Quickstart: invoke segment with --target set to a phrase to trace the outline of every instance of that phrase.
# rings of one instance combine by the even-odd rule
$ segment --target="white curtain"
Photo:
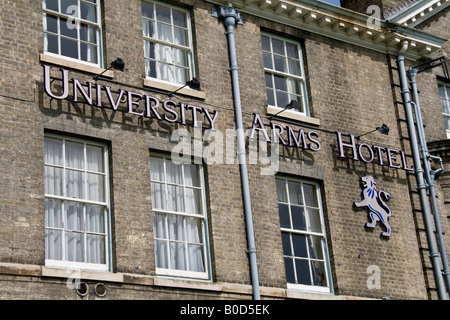
[[[76,201],[66,201],[47,198],[45,209],[46,231],[46,259],[106,264],[106,239],[105,220],[106,208],[101,205],[89,205]],[[103,149],[95,146],[86,146],[85,144],[57,139],[45,138],[45,193],[49,196],[63,196],[67,198],[86,199],[101,202],[105,202],[105,180],[103,158]],[[94,171],[86,174],[85,170]]]
[[[160,268],[201,272],[205,271],[204,263],[203,218],[194,218],[181,215],[158,212],[154,212],[153,216],[156,266]],[[196,188],[198,185],[197,166],[186,164],[175,165],[169,160],[151,157],[150,162],[151,169],[152,205],[154,210],[165,209],[182,213],[191,213],[200,214],[200,190]],[[165,199],[167,190],[167,206]],[[167,183],[155,182],[159,181]]]

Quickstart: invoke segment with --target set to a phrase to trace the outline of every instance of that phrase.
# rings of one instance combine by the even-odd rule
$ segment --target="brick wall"
[[[0,262],[39,265],[44,265],[44,211],[43,138],[45,129],[105,141],[110,147],[111,224],[114,273],[131,275],[141,281],[106,282],[111,289],[107,297],[116,299],[189,297],[196,298],[248,298],[250,281],[246,234],[238,163],[205,165],[209,235],[213,284],[206,290],[188,288],[192,282],[186,281],[182,289],[167,285],[162,289],[148,279],[156,279],[151,211],[149,149],[169,153],[175,144],[169,142],[171,132],[181,126],[156,121],[68,100],[51,100],[42,90],[42,71],[38,55],[43,51],[41,3],[3,1],[0,12],[1,30],[0,122],[0,189]],[[335,131],[357,135],[370,131],[385,123],[392,129],[387,137],[376,132],[363,137],[361,141],[410,152],[402,137],[403,122],[398,120],[401,110],[396,107],[391,85],[391,72],[386,55],[243,14],[244,24],[236,26],[236,42],[244,124],[249,129],[255,112],[261,114],[264,123],[268,123],[260,33],[261,29],[302,41],[311,114],[320,121],[319,131],[322,148],[320,152],[303,151],[287,147],[281,148],[280,173],[315,181],[321,186],[335,295],[367,298],[422,299],[427,298],[409,191],[409,177],[404,171],[338,158]],[[235,126],[227,44],[223,24],[211,15],[212,4],[201,1],[175,2],[191,9],[194,31],[196,72],[206,96],[204,101],[180,96],[176,98],[221,111],[215,127],[222,132]],[[286,285],[274,175],[261,176],[262,164],[249,165],[249,176],[260,283],[268,297],[286,297]],[[104,3],[103,19],[105,65],[119,56],[125,60],[126,72],[114,72],[114,80],[127,85],[110,83],[113,91],[131,85],[141,87],[144,75],[140,2],[111,0]],[[389,204],[393,214],[390,220],[394,235],[388,240],[379,236],[380,226],[372,231],[364,228],[367,218],[366,210],[354,208],[353,202],[361,199],[360,176],[374,175],[380,189],[388,191],[394,196]],[[50,297],[77,298],[73,291],[67,292],[65,278],[46,277],[37,272],[24,278],[18,271],[3,271],[1,297],[45,298]],[[374,265],[381,269],[381,289],[367,288],[368,267]],[[92,79],[93,74],[72,70],[69,75],[83,82]],[[234,290],[211,290],[217,284]],[[59,70],[53,67],[52,76],[61,77]],[[166,96],[155,91],[154,95],[164,100]],[[294,129],[301,129],[303,124],[295,124]],[[149,93],[143,90],[132,88],[137,92]]]

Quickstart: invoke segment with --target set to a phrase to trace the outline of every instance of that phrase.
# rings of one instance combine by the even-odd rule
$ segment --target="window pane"
[[[178,45],[187,46],[188,44],[188,42],[186,30],[174,27],[174,43]]]
[[[66,196],[69,197],[83,199],[84,197],[84,188],[83,173],[79,171],[70,170],[66,170],[65,173],[66,192]]]
[[[86,205],[86,231],[91,232],[101,233],[105,233],[105,228],[104,209],[103,207],[94,205]]]
[[[92,171],[100,172],[104,172],[103,149],[103,148],[95,146],[86,145],[87,170]]]
[[[277,193],[277,197],[279,202],[283,202],[287,203],[288,202],[286,190],[286,184],[285,180],[276,180]]]
[[[61,35],[75,39],[77,39],[78,35],[77,27],[74,21],[69,21],[63,18],[60,18],[60,31]]]
[[[182,187],[167,185],[168,195],[168,210],[172,211],[185,212],[184,202],[183,195],[183,191]]]
[[[169,8],[159,6],[158,4],[156,7],[156,14],[157,20],[163,22],[167,23],[171,23],[170,10]]]
[[[283,41],[281,41],[276,39],[272,39],[272,44],[273,52],[277,54],[279,54],[284,56],[285,54],[284,49],[284,45]]]
[[[303,201],[301,188],[301,184],[296,182],[289,181],[288,183],[289,195],[289,199],[291,204],[303,204]]]
[[[66,144],[65,148],[65,152],[66,166],[68,167],[82,169],[84,168],[84,145],[81,143],[79,143],[67,141]]]
[[[307,218],[308,226],[308,231],[313,232],[322,233],[322,231],[320,219],[320,214],[319,209],[306,208],[308,219]]]
[[[165,188],[164,184],[151,182],[151,189],[152,207],[155,209],[167,209],[166,199]]]
[[[83,205],[79,203],[73,202],[66,202],[64,203],[65,213],[65,217],[66,229],[79,231],[83,231],[84,227],[83,214]]]
[[[173,21],[174,25],[185,28],[186,27],[187,27],[186,21],[186,17],[184,13],[173,10]]]
[[[446,129],[449,130],[450,130],[450,118],[448,117],[444,117],[444,124]]]
[[[450,114],[450,110],[449,108],[448,101],[444,99],[441,99],[442,112],[445,114]]]
[[[276,106],[275,98],[275,94],[273,90],[267,89],[266,92],[267,93],[268,105],[275,106]]]
[[[164,162],[162,158],[159,158],[154,157],[150,158],[150,168],[151,180],[154,181],[165,181],[164,176]]]
[[[188,62],[188,58],[185,51],[183,50],[178,49],[174,48],[173,51],[173,60],[175,64],[182,66],[187,66]]]
[[[200,193],[198,189],[185,188],[186,196],[186,212],[189,213],[197,214],[201,214],[200,207]]]
[[[88,173],[87,176],[86,180],[87,184],[87,199],[90,200],[94,201],[103,202],[105,201],[105,191],[104,193],[105,187],[104,177],[103,175],[95,174]]]
[[[97,47],[94,45],[87,44],[83,43],[80,44],[81,56],[81,60],[92,63],[97,63]]]
[[[80,39],[84,41],[91,42],[89,43],[97,44],[97,32],[95,28],[91,26],[85,24],[81,24],[80,27]]]
[[[275,87],[278,90],[287,91],[287,82],[286,78],[276,75],[274,75]]]
[[[266,87],[268,88],[272,88],[274,87],[273,82],[272,75],[269,73],[265,73]]]
[[[58,200],[50,199],[45,199],[45,226],[48,227],[61,228],[63,227],[62,222],[62,202]]]
[[[158,21],[157,25],[158,35],[158,39],[164,41],[171,43],[173,43],[172,30],[171,26],[166,24],[160,23]]]
[[[158,66],[159,77],[162,81],[163,80],[171,82],[174,82],[174,73],[173,66],[167,64],[161,63],[159,63]]]
[[[312,185],[304,184],[303,187],[304,187],[305,203],[307,206],[318,207],[318,204],[316,194],[316,188]]]
[[[58,260],[62,260],[62,231],[50,230],[46,230],[45,233],[45,258],[47,259]]]
[[[306,225],[305,214],[304,210],[306,210],[302,207],[296,206],[291,206],[292,220],[293,224],[293,228],[297,230],[303,230],[303,231],[307,230]]]
[[[199,184],[197,172],[197,166],[193,164],[185,164],[184,166],[185,180],[185,184],[189,186],[199,186]]]
[[[278,204],[280,221],[280,224],[282,228],[291,228],[291,226],[289,214],[289,209],[288,205],[284,204]]]
[[[87,20],[93,22],[97,22],[97,16],[96,7],[95,5],[83,2],[81,2],[81,19]]]
[[[310,273],[309,262],[308,260],[300,259],[295,259],[296,270],[297,278],[297,283],[300,284],[311,285]]]
[[[184,218],[181,216],[173,215],[169,215],[168,218],[169,235],[169,239],[172,240],[183,241],[184,239]]]
[[[155,37],[155,23],[154,21],[150,21],[145,19],[143,19],[143,32],[144,36],[149,37]]]
[[[284,260],[285,264],[286,280],[289,283],[295,283],[295,274],[293,260],[292,258],[286,258],[285,256]]]
[[[142,12],[143,16],[149,18],[153,19],[153,4],[148,3],[144,2],[142,2]]]
[[[324,262],[320,261],[311,261],[313,283],[313,285],[327,287],[326,274]]]
[[[309,252],[310,258],[323,260],[324,259],[323,255],[322,242],[321,238],[317,236],[308,236],[308,240]]]
[[[264,67],[269,69],[273,69],[272,55],[270,53],[264,52],[263,53],[263,57]]]
[[[63,181],[63,169],[59,168],[49,167],[46,166],[44,169],[45,181],[45,193],[47,194],[61,196],[63,195],[63,185],[62,187]]]
[[[144,44],[144,54],[146,58],[156,59],[155,50],[155,44],[151,42],[145,41]]]
[[[306,236],[302,235],[294,234],[292,234],[292,241],[294,252],[295,257],[308,257],[306,243]]]
[[[153,217],[153,221],[154,235],[155,238],[166,239],[167,239],[167,235],[165,223],[165,215],[155,213]]]
[[[285,58],[280,56],[274,55],[274,61],[275,67],[274,69],[278,71],[287,73],[288,71],[286,63],[286,59]]]
[[[82,233],[66,232],[65,234],[66,244],[65,242],[66,248],[66,261],[84,262],[84,253],[83,255],[84,247],[84,238]]]
[[[47,138],[45,138],[45,156],[44,160],[46,164],[62,165],[63,163],[63,158],[62,154],[63,146],[63,141],[59,139]]]
[[[289,103],[289,96],[287,93],[278,91],[276,93],[276,98],[277,102],[276,105],[281,108],[285,108]]]
[[[165,241],[155,240],[155,247],[156,267],[159,268],[168,268],[168,261],[167,246],[167,242]]]
[[[58,28],[57,24],[58,22],[57,17],[52,16],[47,14],[46,16],[44,30],[55,33],[58,33]]]
[[[182,270],[186,270],[186,249],[184,244],[182,243],[170,242],[170,260],[171,268],[173,269]]]
[[[59,12],[71,15],[74,17],[78,18],[79,15],[78,10],[78,5],[77,0],[61,0],[61,11]]]
[[[87,235],[87,262],[90,263],[105,264],[106,262],[106,254],[105,247],[106,249],[105,242],[105,236],[99,235],[89,235],[91,234]]]
[[[166,165],[166,168],[167,182],[172,183],[178,184],[182,184],[182,166],[177,164],[174,164],[171,160],[165,161]]]
[[[270,52],[271,50],[270,42],[270,38],[266,37],[267,36],[262,36],[262,48],[265,52],[266,51]]]
[[[282,232],[282,238],[283,254],[288,256],[292,256],[292,251],[291,244],[290,235],[291,234]]]
[[[77,41],[69,40],[71,39],[61,38],[61,54],[64,56],[76,59],[78,59],[78,45]]]
[[[299,76],[301,76],[300,62],[297,60],[288,59],[288,70],[289,74]]]
[[[44,0],[44,8],[55,11],[58,11],[58,0]]]
[[[196,243],[198,244],[203,242],[202,229],[202,224],[200,219],[190,218],[186,218],[186,229],[187,241],[191,243]]]
[[[53,35],[47,34],[45,34],[44,37],[44,48],[45,52],[48,52],[57,54],[59,53],[58,44],[58,37]]]
[[[298,53],[298,49],[297,46],[291,43],[286,43],[287,56],[291,58],[298,59],[299,59]]]
[[[199,272],[204,272],[205,270],[204,265],[204,261],[203,246],[201,245],[188,245],[189,263],[189,269],[190,271]]]

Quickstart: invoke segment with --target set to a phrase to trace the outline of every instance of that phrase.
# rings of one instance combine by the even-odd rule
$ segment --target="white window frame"
[[[296,234],[306,236],[315,236],[321,238],[322,253],[327,286],[308,285],[296,283],[287,283],[287,288],[291,290],[295,290],[308,292],[327,293],[333,293],[330,261],[329,258],[324,219],[323,208],[320,189],[320,185],[315,182],[307,180],[289,177],[281,175],[276,177],[276,180],[284,181],[286,189],[287,202],[281,202],[277,200],[278,204],[282,203],[283,204],[288,205],[291,222],[291,228],[280,227],[281,233]],[[288,182],[300,183],[303,191],[303,185],[307,184],[315,187],[316,193],[315,195],[317,200],[318,207],[308,207],[304,200],[304,194],[302,191],[303,205],[297,205],[306,208],[310,208],[319,210],[321,232],[316,232],[294,229],[293,226],[291,210],[291,202],[289,198],[288,186]],[[283,254],[284,257],[295,259],[293,251],[292,237],[290,235],[291,256],[286,256],[284,251]],[[308,245],[306,248],[308,252],[308,257],[304,259],[309,263],[314,260],[323,261],[320,259],[315,259],[310,257]],[[311,283],[313,283],[312,278],[312,272],[310,268],[310,273]],[[297,283],[297,275],[294,267],[295,277]],[[306,215],[306,219],[308,220],[308,215]],[[278,185],[277,187],[277,194],[278,192]]]
[[[303,111],[290,109],[285,109],[286,105],[280,106],[277,105],[276,90],[273,90],[273,100],[275,101],[275,105],[269,104],[269,97],[267,97],[268,101],[268,106],[273,108],[279,112],[283,110],[283,116],[290,113],[295,117],[296,113],[302,115],[309,117],[310,113],[308,103],[307,91],[303,57],[302,46],[300,42],[296,41],[286,38],[274,35],[270,33],[265,32],[261,32],[261,37],[268,37],[270,40],[271,51],[269,52],[262,49],[262,53],[266,52],[271,55],[272,63],[273,68],[275,66],[274,55],[281,56],[273,52],[272,39],[278,40],[283,42],[286,53],[286,43],[294,45],[298,48],[298,54],[300,66],[300,76],[292,74],[288,72],[281,72],[274,69],[271,69],[264,66],[264,74],[269,73],[272,77],[272,81],[274,84],[274,76],[280,76],[285,78],[294,79],[295,81],[299,81],[299,87],[301,91],[301,101],[298,101],[299,103],[304,109]],[[282,91],[288,93],[289,96],[295,93],[287,91]],[[287,103],[288,103],[292,100],[290,96]],[[268,87],[266,85],[266,91],[268,91]],[[287,55],[283,56],[287,59]]]
[[[101,0],[95,0],[97,20],[96,23],[86,20],[80,18],[81,10],[80,2],[84,0],[77,0],[78,11],[74,13],[78,13],[77,17],[67,13],[58,12],[45,8],[45,0],[42,0],[43,20],[43,29],[44,53],[45,55],[57,57],[69,61],[91,66],[95,66],[103,69],[103,57],[102,30],[101,23],[102,19],[101,12]],[[62,55],[61,50],[61,38],[67,38],[61,34],[60,23],[58,23],[58,27],[57,34],[52,32],[46,31],[46,16],[48,15],[55,17],[59,20],[61,18],[66,19],[70,19],[71,23],[74,23],[77,30],[77,39],[66,37],[69,39],[77,42],[78,59]],[[88,62],[81,59],[81,43],[87,42],[82,40],[81,41],[80,32],[81,28],[78,27],[80,23],[86,24],[95,28],[98,43],[96,44],[97,48],[97,63]],[[58,37],[58,53],[46,51],[47,43],[46,45],[47,37],[47,33]],[[58,2],[59,8],[61,8],[61,0],[57,0]],[[89,3],[89,1],[83,1]]]
[[[194,54],[192,35],[192,29],[190,11],[186,9],[163,2],[152,0],[142,0],[141,3],[153,4],[154,8],[154,18],[152,19],[156,22],[156,5],[170,9],[171,13],[174,9],[179,12],[183,12],[186,16],[186,21],[187,25],[186,29],[188,38],[187,40],[188,46],[183,46],[166,41],[157,39],[152,37],[146,36],[143,28],[144,50],[145,53],[145,42],[151,42],[182,50],[186,52],[187,60],[187,66],[188,73],[186,81],[188,81],[195,77]],[[156,65],[156,77],[149,76],[149,72],[147,69],[147,61],[156,61],[157,65],[159,62],[158,57],[152,58],[144,56],[145,62],[145,75],[146,79],[156,81],[165,84],[185,85],[187,83],[181,83],[163,80],[159,74],[158,75],[159,69]],[[172,39],[174,39],[173,31],[174,29],[173,19],[170,24],[172,32]],[[172,56],[172,63],[164,63],[174,66],[176,65]],[[155,34],[158,35],[157,22],[155,24]],[[153,20],[145,17],[141,14],[142,20]]]
[[[438,81],[438,88],[444,87],[444,96],[441,96],[440,91],[439,94],[441,102],[441,108],[442,106],[443,101],[446,101],[448,110],[450,111],[450,95],[448,94],[448,90],[450,90],[450,83],[447,83],[442,81]],[[445,114],[443,110],[442,112],[443,116],[445,121],[445,124],[448,120],[450,123],[450,113],[446,113]],[[449,138],[450,140],[450,128],[446,128],[447,138]]]
[[[61,196],[45,193],[45,199],[59,200],[63,202],[74,202],[86,205],[92,204],[104,207],[104,225],[105,247],[105,264],[61,260],[45,259],[45,267],[67,268],[72,269],[96,271],[110,272],[112,264],[111,262],[112,256],[111,249],[111,230],[109,177],[108,148],[107,144],[85,139],[81,139],[63,135],[50,133],[46,133],[45,138],[57,139],[63,141],[63,165],[48,164],[44,163],[44,167],[63,168],[62,179],[62,188],[63,196]],[[66,141],[84,143],[85,164],[86,162],[86,146],[89,145],[103,148],[103,161],[105,181],[104,190],[104,194],[105,202],[87,200],[87,187],[84,188],[84,199],[69,197],[65,196],[65,171],[67,167],[65,163],[65,151]],[[62,231],[63,240],[62,241],[62,259],[65,259],[65,243],[64,234],[67,229],[65,224],[64,206],[61,212],[62,228],[45,226],[45,230],[51,230]],[[86,261],[87,247],[87,234],[94,234],[96,233],[86,231],[86,209],[83,210],[84,231],[80,231],[84,236],[84,243],[83,254]],[[86,173],[92,172],[86,169],[77,169],[78,171]],[[95,174],[99,174],[97,171]],[[85,186],[87,185],[85,181]]]
[[[206,204],[205,183],[203,169],[203,164],[195,164],[197,168],[197,176],[199,183],[199,187],[194,188],[200,191],[200,215],[177,211],[171,211],[153,207],[153,198],[152,201],[152,217],[155,213],[165,215],[165,229],[168,233],[168,215],[173,215],[181,217],[199,219],[201,223],[202,239],[204,263],[204,272],[191,271],[187,270],[179,270],[170,267],[170,242],[177,242],[170,239],[168,234],[167,239],[161,238],[156,238],[156,233],[154,229],[154,242],[159,241],[165,241],[167,246],[167,251],[169,268],[161,268],[157,267],[157,261],[156,244],[155,247],[155,264],[156,274],[159,276],[178,277],[187,279],[200,280],[211,280],[211,275],[210,256],[208,234],[208,226]],[[186,185],[184,181],[185,177],[184,172],[184,163],[181,163],[182,167],[182,184],[176,184],[165,181],[152,180],[150,177],[151,182],[162,184],[165,184],[165,198],[168,202],[168,190],[167,185],[178,186],[183,186],[183,200],[186,204],[185,196],[186,197],[185,189]],[[151,152],[150,157],[150,171],[152,158],[159,158],[164,160],[164,175],[166,175],[166,161],[172,161],[167,155]],[[186,247],[188,243],[186,235],[185,236],[185,240],[182,241]],[[185,233],[186,231],[186,224],[185,219],[183,219],[184,226],[183,227]],[[186,249],[186,257],[189,259],[188,251]],[[186,262],[187,267],[190,262]],[[191,185],[189,188],[193,188]]]

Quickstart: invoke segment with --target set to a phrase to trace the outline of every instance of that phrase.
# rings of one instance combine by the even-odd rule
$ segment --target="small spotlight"
[[[285,107],[285,111],[287,109],[294,109],[298,110],[300,109],[300,105],[298,101],[294,100],[291,100],[289,104]]]
[[[377,128],[376,130],[377,130],[381,133],[385,135],[388,135],[390,130],[390,128],[385,124],[381,125],[383,126]]]
[[[175,93],[187,86],[192,89],[195,90],[199,90],[200,88],[200,83],[197,78],[193,78],[193,79],[186,82],[186,84],[174,91],[169,93],[168,95],[171,96]]]
[[[388,135],[390,130],[390,129],[386,124],[382,124],[382,126],[375,129],[371,131],[370,131],[358,136],[355,137],[358,139],[359,139],[363,136],[376,131],[380,132],[381,134]]]
[[[125,62],[121,59],[123,58],[117,58],[116,60],[112,61],[109,67],[99,74],[94,76],[94,80],[98,80],[100,76],[104,74],[104,73],[112,68],[113,69],[121,71],[124,71],[125,67]]]

